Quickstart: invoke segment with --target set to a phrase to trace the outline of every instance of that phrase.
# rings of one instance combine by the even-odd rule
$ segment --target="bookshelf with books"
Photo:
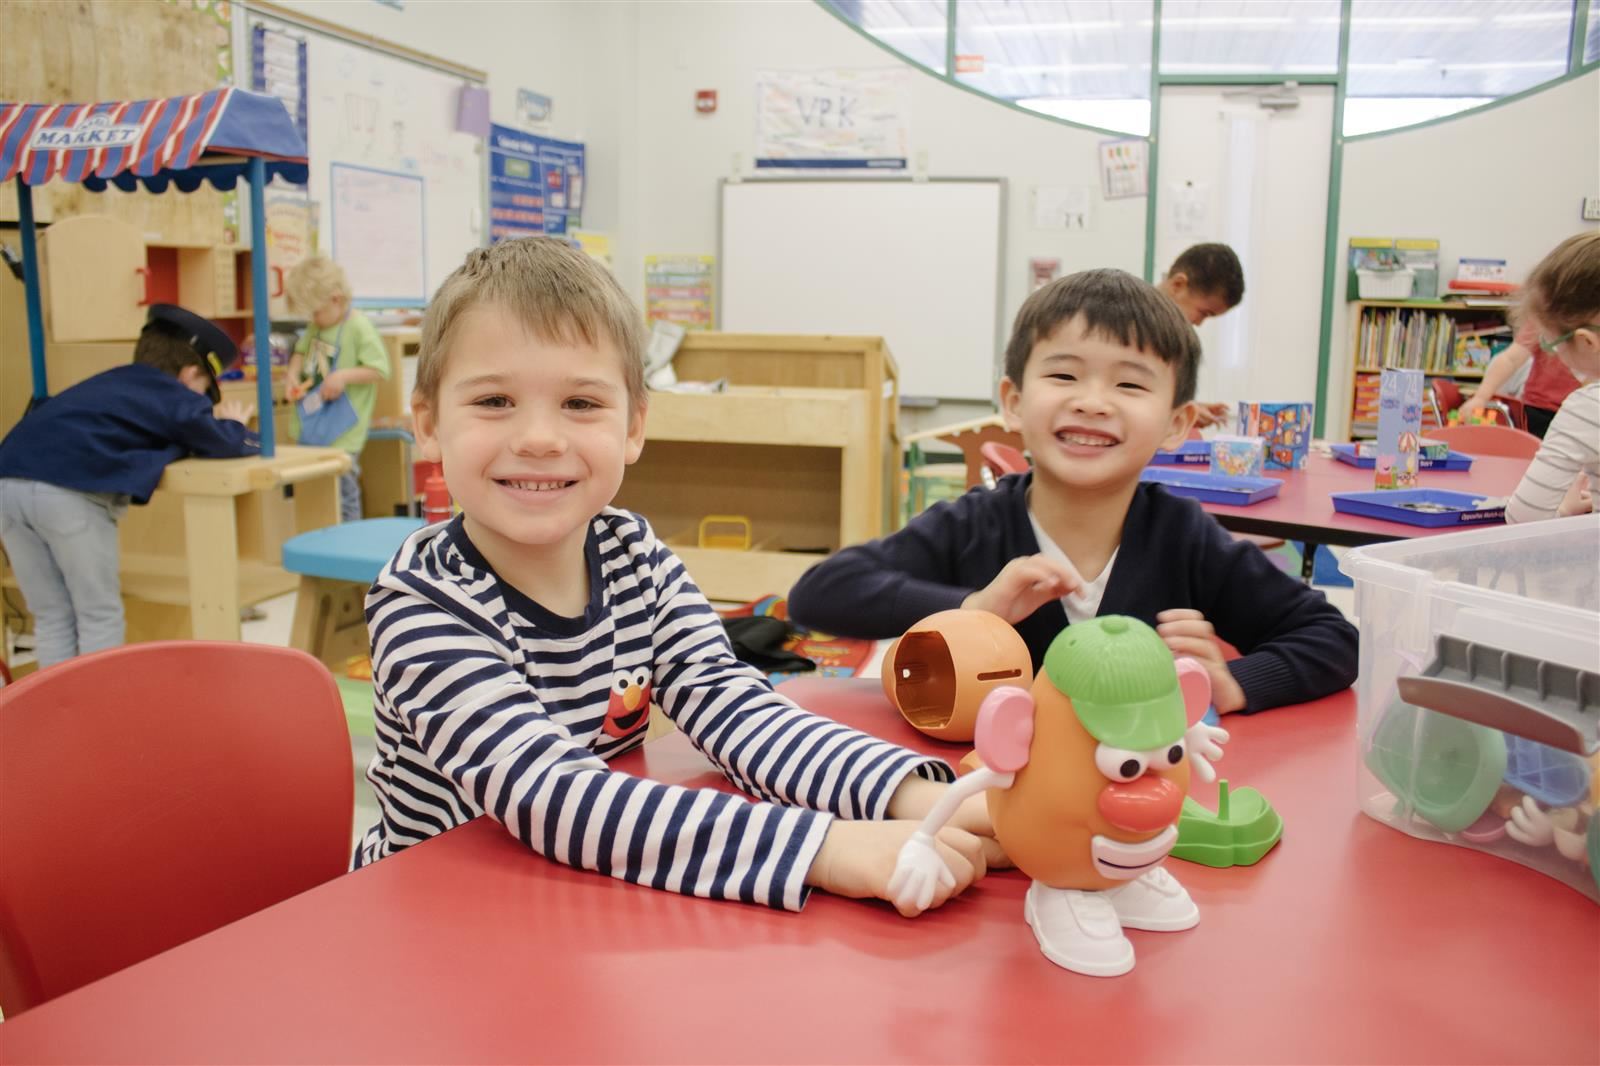
[[[1453,379],[1465,397],[1471,395],[1491,358],[1512,343],[1512,331],[1506,319],[1507,301],[1420,300],[1360,300],[1350,303],[1351,336],[1349,350],[1354,370],[1348,407],[1350,436],[1354,439],[1376,436],[1378,386],[1382,368],[1421,369],[1429,378],[1442,377]],[[1424,428],[1438,428],[1430,407],[1424,413]]]

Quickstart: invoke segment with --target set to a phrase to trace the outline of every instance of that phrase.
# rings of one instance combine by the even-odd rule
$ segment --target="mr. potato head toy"
[[[1014,656],[1006,655],[1004,670],[976,670],[960,634],[975,624],[965,619],[952,622],[958,648],[938,649],[891,649],[885,663],[905,688],[921,688],[924,721],[940,718],[926,711],[930,678],[948,664],[986,680],[972,734],[980,767],[958,779],[902,849],[890,888],[902,909],[928,906],[937,881],[952,878],[934,849],[933,836],[966,798],[984,790],[998,842],[1019,869],[1034,880],[1026,895],[1025,916],[1047,958],[1064,968],[1092,976],[1116,976],[1130,971],[1136,959],[1123,930],[1178,931],[1196,926],[1200,915],[1188,892],[1160,866],[1177,841],[1177,823],[1192,773],[1209,782],[1217,776],[1209,761],[1220,757],[1227,732],[1200,722],[1210,702],[1210,679],[1199,662],[1175,658],[1152,628],[1135,618],[1105,616],[1069,625],[1052,643],[1030,688],[1025,650],[1021,675],[1008,684],[992,675],[1013,670]],[[942,731],[963,716],[954,709],[934,725]],[[937,615],[907,633],[937,630]],[[989,623],[975,623],[984,635],[980,649],[995,631]]]

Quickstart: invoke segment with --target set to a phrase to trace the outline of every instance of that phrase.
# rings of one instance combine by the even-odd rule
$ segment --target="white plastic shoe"
[[[1052,888],[1035,881],[1028,890],[1025,903],[1025,916],[1045,956],[1059,966],[1088,976],[1111,977],[1127,973],[1133,968],[1135,959],[1132,945],[1122,932],[1121,925],[1106,893]]]
[[[1159,866],[1125,885],[1104,891],[1122,927],[1148,931],[1180,931],[1192,928],[1199,923],[1199,910],[1181,884],[1163,868]]]

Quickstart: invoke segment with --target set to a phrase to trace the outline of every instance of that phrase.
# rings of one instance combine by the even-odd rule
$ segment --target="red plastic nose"
[[[1146,774],[1130,783],[1110,783],[1099,794],[1097,804],[1100,813],[1114,826],[1132,832],[1153,832],[1171,824],[1178,819],[1184,792],[1170,780],[1151,774]]]

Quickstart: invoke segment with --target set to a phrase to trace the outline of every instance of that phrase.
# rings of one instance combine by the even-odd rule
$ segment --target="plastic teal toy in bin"
[[[1507,763],[1506,740],[1501,732],[1396,700],[1391,704],[1375,730],[1365,759],[1370,769],[1397,798],[1401,805],[1445,832],[1457,833],[1473,825],[1487,811],[1505,775]]]

